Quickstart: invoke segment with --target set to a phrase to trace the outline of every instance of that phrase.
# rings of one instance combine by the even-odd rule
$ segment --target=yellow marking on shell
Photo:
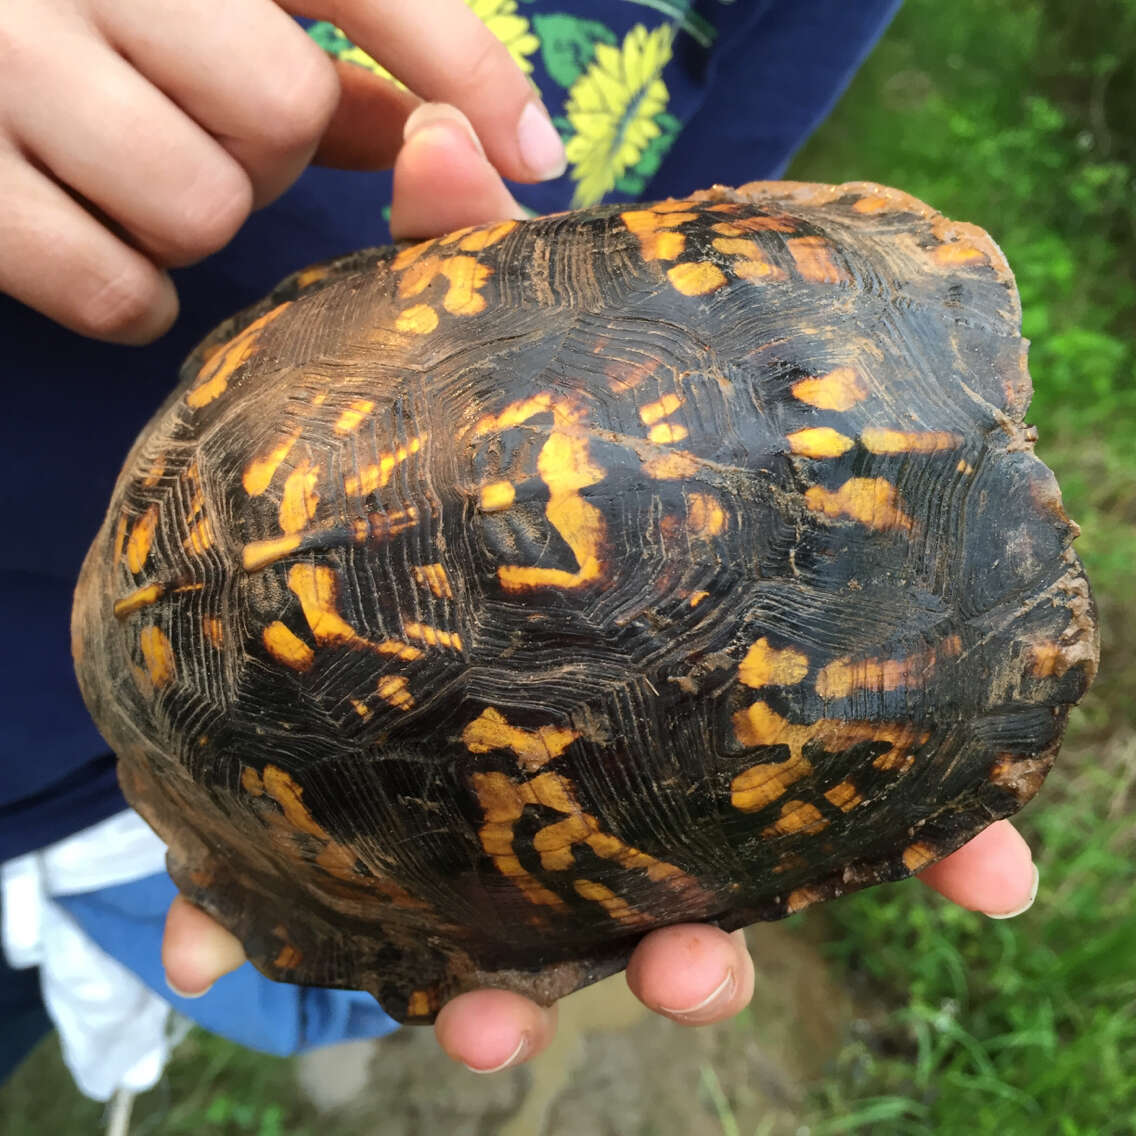
[[[514,590],[542,586],[575,588],[600,578],[603,572],[600,554],[606,529],[602,512],[579,495],[579,490],[602,480],[606,470],[591,463],[588,441],[554,428],[541,450],[537,462],[538,472],[548,488],[549,500],[545,511],[550,523],[562,537],[577,560],[577,572],[518,565],[499,566],[498,576],[503,588]]]
[[[531,773],[559,756],[580,736],[579,732],[566,727],[544,725],[532,730],[513,726],[498,709],[489,707],[463,729],[461,740],[472,753],[484,753],[496,749],[509,749],[515,754],[521,767]]]
[[[338,595],[338,580],[334,569],[323,565],[295,564],[289,570],[289,588],[299,599],[304,616],[317,643],[361,647],[370,645],[341,616],[336,607]]]
[[[1057,641],[1041,641],[1028,644],[1027,651],[1029,674],[1036,678],[1062,677],[1070,668],[1066,650]]]
[[[387,675],[380,679],[377,685],[377,691],[381,698],[393,707],[403,711],[409,710],[415,705],[415,701],[408,688],[408,679],[404,676]]]
[[[989,264],[989,259],[986,253],[980,248],[963,241],[957,241],[939,245],[932,252],[932,258],[937,264],[947,267],[953,267],[977,264]]]
[[[263,783],[259,773],[253,767],[247,766],[243,768],[241,776],[241,783],[246,792],[255,797],[262,797],[265,791]]]
[[[674,230],[680,225],[696,219],[698,214],[685,211],[685,207],[679,210],[667,211],[657,209],[627,211],[621,214],[621,219],[627,227],[639,240],[641,255],[645,261],[676,260],[685,250],[685,235]]]
[[[407,638],[423,641],[430,646],[440,646],[460,651],[462,647],[462,641],[459,633],[446,631],[416,622],[409,622],[404,624],[403,631]]]
[[[218,617],[206,615],[202,617],[202,628],[205,638],[214,648],[221,649],[224,645],[224,624]]]
[[[786,899],[786,914],[790,915],[798,912],[825,898],[816,889],[808,887],[802,887],[793,890]]]
[[[746,217],[736,217],[730,221],[719,222],[712,226],[713,231],[724,236],[740,236],[751,233],[764,232],[792,233],[797,231],[798,223],[793,218],[774,215],[755,215]]]
[[[477,229],[472,232],[461,241],[458,247],[463,251],[472,252],[482,251],[499,242],[516,228],[519,222],[515,220],[506,220],[483,228]]]
[[[320,499],[317,489],[318,473],[306,460],[293,470],[285,482],[278,515],[279,525],[283,532],[290,534],[301,533],[308,525],[315,513]]]
[[[739,665],[739,680],[753,689],[771,685],[794,685],[801,682],[807,674],[809,661],[806,655],[792,648],[776,649],[770,646],[765,636],[751,645],[745,657]]]
[[[412,438],[405,444],[388,453],[380,455],[379,461],[363,467],[359,470],[358,476],[346,478],[344,482],[344,491],[349,495],[365,496],[388,484],[396,468],[421,450],[429,436],[425,432]]]
[[[724,286],[728,279],[718,266],[707,260],[697,262],[683,262],[672,267],[667,273],[668,278],[675,289],[686,296],[701,296],[709,294]]]
[[[310,267],[298,273],[294,279],[295,286],[301,291],[326,278],[331,270],[331,265],[323,264]]]
[[[242,483],[248,496],[258,496],[267,490],[276,472],[287,457],[301,434],[301,428],[297,427],[292,433],[276,442],[270,450],[255,459],[245,468],[242,478]]]
[[[213,546],[215,539],[215,535],[210,517],[203,516],[191,527],[186,538],[182,543],[183,548],[197,555],[201,555]]]
[[[360,399],[352,402],[340,415],[333,427],[334,434],[343,435],[353,432],[374,409],[376,403],[372,400]]]
[[[129,523],[126,513],[121,513],[118,518],[113,545],[115,561],[116,564],[121,562],[126,556],[126,542]]]
[[[438,562],[429,564],[412,566],[412,571],[416,581],[421,586],[428,587],[435,596],[446,599],[453,599],[453,593],[449,578],[443,565]]]
[[[407,1005],[407,1016],[411,1018],[426,1017],[430,1015],[433,1009],[432,1002],[428,993],[420,990],[412,992]]]
[[[693,455],[683,451],[677,451],[652,459],[644,463],[643,470],[650,477],[657,480],[684,480],[696,474],[700,468],[698,461]]]
[[[424,653],[421,649],[398,640],[388,639],[374,644],[374,649],[381,654],[392,655],[406,661],[412,661],[422,657]]]
[[[937,857],[935,850],[928,844],[921,842],[917,842],[907,846],[902,855],[903,863],[911,873],[915,874],[935,861]]]
[[[508,481],[496,481],[480,488],[479,505],[483,512],[497,512],[508,508],[514,503],[516,490],[514,484]]]
[[[350,701],[353,708],[359,717],[366,721],[373,716],[373,710],[368,707],[366,703],[360,700],[352,698]]]
[[[261,334],[267,325],[273,321],[290,306],[290,302],[285,302],[256,319],[206,362],[200,372],[196,383],[186,395],[186,404],[194,409],[198,409],[213,401],[227,390],[229,381],[238,368],[255,352]]]
[[[639,416],[644,425],[649,426],[654,425],[670,415],[684,403],[684,398],[671,392],[656,401],[643,405],[639,410]]]
[[[262,637],[266,648],[273,658],[293,670],[306,671],[312,666],[315,657],[313,649],[297,636],[283,622],[275,621],[264,629]]]
[[[468,225],[449,233],[438,239],[438,244],[440,248],[450,246],[460,241],[469,234],[473,232],[473,225]]]
[[[573,886],[577,893],[587,900],[598,903],[605,909],[610,917],[620,923],[628,926],[649,925],[653,921],[651,916],[635,909],[602,884],[584,879],[574,881]]]
[[[719,237],[713,241],[714,248],[726,255],[736,258],[732,265],[732,271],[737,275],[750,280],[771,279],[786,279],[786,272],[768,261],[760,244],[751,238]],[[715,226],[716,230],[722,226]]]
[[[280,805],[285,818],[293,828],[315,838],[324,845],[314,862],[332,874],[344,878],[354,877],[355,854],[349,849],[335,842],[329,833],[313,818],[302,800],[303,790],[290,775],[270,764],[265,766],[262,779],[266,794]]]
[[[910,453],[929,453],[956,448],[964,442],[960,435],[949,431],[902,431],[877,428],[866,428],[861,435],[861,442],[872,454],[887,455]]]
[[[409,247],[400,252],[392,262],[392,269],[397,272],[406,269],[417,261],[430,249],[438,243],[436,239],[430,239]]]
[[[689,600],[690,606],[695,607],[708,597],[710,593],[704,590],[700,590],[692,593]]]
[[[127,567],[132,574],[141,573],[150,553],[159,517],[158,505],[153,503],[132,527],[126,546]]]
[[[865,742],[885,743],[890,747],[873,760],[873,767],[884,770],[907,769],[914,760],[912,751],[927,740],[929,733],[906,723],[861,722],[838,719],[822,719],[807,725],[793,725],[764,702],[759,701],[733,715],[734,732],[740,744],[747,747],[785,745],[791,756],[785,761],[759,763],[735,777],[735,806],[745,811],[753,811],[781,795],[785,776],[797,780],[812,770],[804,754],[804,746],[815,743],[828,752],[839,752]]]
[[[837,263],[834,257],[834,248],[826,238],[819,236],[803,236],[805,237],[788,238],[785,243],[796,265],[797,270],[801,277],[809,282],[833,284],[847,283],[850,279],[845,269]]]
[[[274,959],[274,965],[279,968],[287,970],[296,968],[303,961],[303,955],[299,950],[291,945],[286,943],[282,947]]]
[[[751,767],[735,777],[731,785],[731,805],[742,812],[758,811],[782,796],[792,784],[811,774],[812,767],[808,760],[797,754],[779,762],[765,762]]]
[[[701,891],[696,882],[674,865],[657,859],[627,844],[617,837],[602,830],[597,819],[581,810],[571,781],[555,773],[540,773],[527,782],[517,784],[501,773],[473,773],[471,781],[482,808],[485,821],[478,833],[482,846],[500,872],[512,880],[532,902],[557,907],[566,906],[562,899],[541,884],[524,869],[514,851],[514,828],[528,805],[540,805],[565,815],[569,819],[548,824],[534,834],[532,844],[546,870],[570,870],[574,865],[573,846],[585,843],[597,856],[615,861],[625,868],[644,870],[651,881],[667,881],[676,889]]]
[[[254,542],[245,545],[242,551],[242,565],[245,571],[250,573],[259,571],[271,564],[285,557],[298,548],[302,540],[301,533]]]
[[[165,471],[166,463],[164,456],[159,456],[155,460],[149,472],[142,481],[142,485],[148,488],[153,488],[158,484]]]
[[[648,439],[655,444],[671,444],[683,441],[688,435],[688,431],[685,426],[662,422],[651,428],[648,433]]]
[[[821,698],[828,700],[846,698],[859,691],[888,691],[903,688],[924,686],[931,677],[937,664],[945,658],[956,657],[961,653],[961,637],[953,634],[938,645],[902,658],[878,658],[856,659],[845,657],[833,661],[823,668],[817,676],[816,691]]]
[[[820,831],[827,827],[829,823],[815,805],[801,800],[792,800],[782,806],[781,814],[777,821],[763,830],[763,836],[770,837],[781,835],[812,834]]]
[[[168,638],[160,628],[154,625],[148,625],[140,631],[140,645],[147,674],[151,683],[156,687],[167,686],[174,681],[176,674],[175,658],[172,646]]]
[[[711,494],[699,492],[689,492],[686,497],[686,525],[691,534],[702,539],[709,539],[721,534],[727,526],[727,513],[717,498]]]
[[[879,531],[894,529],[912,530],[913,522],[902,509],[898,492],[895,486],[884,478],[851,478],[835,491],[819,486],[808,489],[804,495],[808,508],[832,518],[847,517]]]
[[[868,397],[869,391],[863,379],[850,367],[840,367],[822,376],[800,380],[792,386],[792,394],[798,400],[820,409],[843,412],[850,409]]]
[[[401,298],[407,298],[421,294],[440,274],[450,283],[442,304],[448,312],[454,315],[474,315],[486,308],[486,300],[480,293],[492,273],[492,269],[471,256],[462,255],[443,257],[434,255],[414,263],[400,278],[398,293]]]
[[[855,445],[853,440],[831,428],[825,427],[813,427],[799,430],[786,436],[793,454],[809,458],[818,459],[835,458],[841,456]]]
[[[166,593],[163,585],[159,583],[152,583],[136,590],[114,604],[113,613],[116,618],[121,620],[133,613],[158,601]]]
[[[507,430],[523,424],[536,415],[550,411],[553,405],[552,395],[547,392],[542,392],[526,399],[509,404],[499,415],[485,415],[477,421],[473,430],[475,436]]]
[[[958,472],[965,475],[969,475],[974,473],[974,466],[964,459],[961,459],[956,466]]]
[[[311,401],[312,407],[319,407],[323,405],[327,398],[327,391],[320,391],[314,395]]]
[[[395,322],[395,329],[400,332],[419,335],[427,335],[431,333],[438,327],[439,317],[435,309],[428,304],[421,303],[410,307],[399,314]]]
[[[824,795],[829,802],[843,811],[849,811],[862,802],[863,798],[854,785],[848,781],[843,781],[826,791]]]
[[[854,211],[863,214],[874,214],[887,211],[889,207],[889,198],[879,195],[867,195],[856,201],[852,207]]]

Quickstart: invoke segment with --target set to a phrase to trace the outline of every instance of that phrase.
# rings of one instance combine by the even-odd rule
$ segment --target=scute
[[[619,968],[646,929],[705,918],[730,929],[920,870],[1025,802],[1038,788],[1097,663],[1095,612],[1057,489],[1022,421],[1030,390],[1013,276],[988,236],[884,186],[756,183],[648,206],[619,206],[471,229],[405,249],[370,250],[301,272],[204,341],[127,461],[79,583],[72,626],[78,675],[94,719],[118,754],[126,794],[169,843],[171,869],[181,889],[233,930],[264,973],[291,981],[368,989],[401,1020],[428,1021],[457,991],[505,985],[546,1002]]]

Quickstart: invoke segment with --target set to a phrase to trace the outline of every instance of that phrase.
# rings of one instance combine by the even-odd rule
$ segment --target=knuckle
[[[511,56],[501,43],[493,35],[489,35],[480,40],[476,51],[467,61],[462,73],[454,77],[455,87],[465,96],[483,97],[486,90],[496,90],[500,88],[503,80],[507,80],[514,68]]]
[[[263,143],[272,150],[286,152],[314,145],[322,135],[337,106],[340,92],[338,79],[333,64],[316,45],[305,43],[299,58],[292,66],[275,69],[273,81],[262,89],[257,110],[258,132]]]
[[[198,184],[186,192],[179,212],[164,243],[166,259],[173,265],[189,263],[219,250],[229,242],[247,218],[253,206],[253,189],[247,177],[234,162],[222,175],[214,174],[207,185]]]
[[[123,267],[111,276],[95,282],[87,295],[80,300],[75,319],[76,329],[84,334],[101,339],[116,339],[151,321],[160,302],[160,286],[155,273],[142,265],[129,264]]]

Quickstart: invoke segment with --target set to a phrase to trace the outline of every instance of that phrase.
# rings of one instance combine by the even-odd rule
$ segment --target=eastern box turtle
[[[644,206],[616,206],[463,230],[404,249],[371,250],[301,272],[208,337],[131,453],[79,582],[72,634],[80,683],[95,720],[118,756],[125,793],[170,845],[169,868],[182,891],[234,931],[264,974],[297,982],[368,989],[399,1020],[428,1022],[447,998],[472,986],[506,986],[546,1002],[620,968],[646,929],[696,919],[734,928],[920,870],[1022,805],[1039,787],[1098,660],[1094,608],[1053,474],[1033,455],[1034,432],[1022,422],[1031,391],[1013,275],[989,236],[882,186],[757,183]]]

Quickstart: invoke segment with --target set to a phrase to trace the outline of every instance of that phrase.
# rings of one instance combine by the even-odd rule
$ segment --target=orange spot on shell
[[[297,428],[291,434],[275,443],[272,448],[249,464],[243,473],[242,482],[246,492],[251,496],[258,496],[266,491],[280,465],[284,462],[301,433],[301,429]]]
[[[718,266],[708,261],[679,263],[667,271],[668,278],[677,291],[688,296],[701,296],[709,294],[723,287],[727,282],[727,278]]]
[[[290,306],[290,302],[285,302],[256,319],[206,362],[200,372],[196,383],[186,395],[186,402],[192,409],[198,409],[210,403],[226,391],[230,380],[238,368],[251,357],[257,347],[259,338],[264,329]]]
[[[687,527],[692,534],[703,539],[708,539],[719,535],[726,529],[727,515],[719,500],[709,493],[692,492],[687,495]]]
[[[482,228],[476,229],[463,239],[458,246],[461,250],[475,252],[488,248],[502,240],[518,226],[519,222],[515,220],[506,220]]]
[[[126,547],[127,567],[132,574],[141,573],[150,553],[159,517],[159,510],[157,505],[153,503],[132,527]]]
[[[520,766],[529,771],[534,771],[561,755],[579,736],[579,732],[566,727],[543,725],[535,729],[525,729],[512,725],[499,710],[490,706],[465,727],[461,736],[463,742],[472,753],[483,753],[498,749],[509,749],[518,757]]]
[[[909,453],[929,453],[956,448],[963,443],[962,437],[954,432],[944,431],[904,431],[876,428],[866,428],[861,435],[861,441],[869,452],[880,455],[891,455]]]
[[[982,249],[962,241],[956,241],[937,246],[932,253],[932,258],[937,264],[947,267],[954,267],[989,263],[989,257]]]
[[[859,691],[877,691],[884,692],[907,687],[918,688],[925,686],[933,675],[936,665],[945,658],[956,657],[961,653],[961,638],[956,635],[947,638],[941,644],[902,658],[864,659],[840,658],[826,665],[817,676],[816,691],[822,699],[837,699],[846,698]]]
[[[805,499],[808,508],[834,518],[847,517],[877,530],[901,529],[912,530],[913,523],[900,506],[897,488],[884,478],[854,478],[847,481],[836,491],[818,486],[806,490]]]
[[[839,411],[847,411],[868,397],[869,391],[863,379],[850,367],[840,367],[822,376],[800,380],[792,386],[792,393],[795,398],[819,409]]]
[[[763,835],[769,837],[781,835],[812,834],[820,831],[827,827],[829,823],[817,807],[809,802],[794,800],[785,803],[782,807],[781,814],[777,821],[763,830]]]
[[[792,648],[775,649],[770,646],[766,637],[762,637],[751,646],[738,668],[739,680],[754,689],[770,685],[794,685],[801,682],[808,672],[809,662],[807,655]]]
[[[682,441],[689,435],[686,427],[680,424],[662,422],[651,428],[648,433],[648,440],[655,444],[674,444]]]
[[[695,456],[683,451],[676,451],[664,456],[652,459],[643,464],[643,470],[650,477],[657,480],[683,480],[696,474],[701,468]]]
[[[515,502],[515,487],[510,481],[498,481],[486,485],[481,488],[479,496],[479,506],[483,512],[497,512],[507,509]]]
[[[440,562],[430,564],[413,566],[412,571],[416,581],[419,585],[428,587],[432,593],[440,598],[453,599],[453,592],[448,576],[444,567]]]
[[[283,622],[275,621],[264,629],[262,638],[266,648],[273,658],[293,670],[306,671],[312,666],[315,656],[311,647],[297,636]]]
[[[862,802],[863,798],[852,783],[848,781],[843,781],[825,792],[824,796],[830,803],[844,811],[849,811]]]
[[[315,514],[320,498],[317,488],[318,472],[310,467],[309,462],[305,461],[292,471],[285,483],[278,516],[280,528],[286,533],[293,534],[302,532]]]
[[[904,851],[902,857],[904,865],[913,874],[928,866],[937,859],[937,854],[931,846],[925,843],[917,842],[907,847]]]
[[[155,687],[164,687],[172,683],[176,676],[175,658],[172,646],[168,638],[160,628],[154,625],[149,625],[140,631],[140,646],[149,679]]]
[[[415,705],[415,701],[408,688],[408,679],[404,676],[387,675],[380,679],[377,685],[377,691],[381,698],[394,708],[404,711],[409,710]]]
[[[639,410],[639,416],[644,425],[652,426],[668,416],[683,405],[684,399],[675,393],[669,393],[658,400],[641,406]]]
[[[820,236],[806,236],[786,239],[786,245],[794,260],[798,272],[803,279],[814,283],[837,284],[851,282],[847,272],[835,259],[835,250],[829,241]]]
[[[122,619],[135,612],[158,601],[165,593],[165,588],[160,583],[153,583],[136,590],[114,604],[113,611],[115,618]]]
[[[343,435],[353,432],[374,409],[376,403],[371,400],[356,400],[341,413],[333,428],[334,434]]]
[[[300,533],[287,536],[249,543],[242,549],[242,565],[245,571],[250,573],[259,571],[271,564],[285,557],[298,548],[302,539]]]
[[[344,491],[349,495],[366,496],[387,485],[397,467],[419,452],[428,439],[428,434],[422,433],[390,452],[380,455],[379,461],[363,467],[359,470],[358,475],[344,479]]]
[[[400,332],[421,335],[429,334],[435,330],[439,322],[439,317],[434,308],[427,304],[417,304],[401,312],[395,320],[395,329]]]
[[[880,195],[869,195],[860,198],[852,206],[853,210],[862,214],[875,214],[887,211],[890,205],[888,198]]]
[[[817,459],[835,458],[841,456],[854,446],[853,440],[833,429],[826,427],[816,427],[799,430],[787,436],[793,454],[808,458]]]

